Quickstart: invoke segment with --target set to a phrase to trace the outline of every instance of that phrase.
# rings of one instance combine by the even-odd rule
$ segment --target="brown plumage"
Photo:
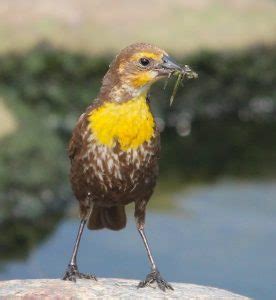
[[[77,253],[82,232],[85,224],[92,230],[107,228],[114,230],[119,230],[125,227],[127,223],[125,209],[125,205],[135,202],[135,216],[137,227],[146,248],[152,270],[145,280],[140,283],[138,287],[143,287],[155,281],[162,290],[173,288],[166,281],[162,279],[153,259],[144,231],[146,206],[153,192],[158,171],[158,163],[160,148],[160,135],[149,106],[148,91],[152,83],[177,71],[183,74],[184,70],[176,64],[171,61],[165,51],[155,46],[143,43],[138,43],[123,49],[111,64],[109,69],[104,77],[98,97],[94,102],[79,119],[73,133],[69,146],[69,157],[71,161],[71,167],[70,178],[73,191],[79,203],[81,222],[71,261],[63,279],[74,281],[78,278],[96,278],[92,276],[83,274],[78,271],[76,260]]]

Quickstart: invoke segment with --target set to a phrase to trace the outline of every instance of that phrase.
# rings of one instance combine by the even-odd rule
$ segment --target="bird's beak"
[[[164,61],[161,64],[161,68],[164,69],[162,70],[168,74],[169,73],[171,73],[177,71],[178,71],[182,72],[182,68],[168,56],[164,56],[162,60]]]
[[[157,69],[159,76],[167,76],[169,75],[182,73],[185,77],[190,78],[197,78],[197,74],[187,65],[186,65],[183,67],[182,67],[175,62],[174,61],[173,59],[166,55],[164,55],[162,61],[163,62],[158,65]]]

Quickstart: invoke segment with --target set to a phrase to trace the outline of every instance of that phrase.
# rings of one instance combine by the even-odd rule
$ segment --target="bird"
[[[127,220],[125,206],[130,203],[134,202],[134,213],[137,229],[141,237],[146,250],[151,268],[150,273],[137,286],[141,288],[155,283],[162,291],[174,289],[161,275],[154,260],[145,232],[145,217],[147,204],[154,190],[158,173],[158,163],[160,155],[160,133],[150,107],[149,91],[152,84],[159,80],[177,72],[182,72],[186,71],[178,64],[162,49],[154,45],[146,43],[135,43],[121,50],[110,65],[108,70],[104,77],[97,97],[80,117],[73,131],[68,150],[69,157],[71,162],[70,179],[73,192],[78,201],[81,219],[71,258],[62,280],[75,281],[80,278],[98,280],[95,276],[79,272],[77,261],[77,255],[82,234],[86,225],[89,230],[109,229],[117,231],[122,229],[126,226]],[[191,71],[188,67],[187,72]]]

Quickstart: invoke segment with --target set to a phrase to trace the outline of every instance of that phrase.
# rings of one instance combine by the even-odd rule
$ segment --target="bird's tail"
[[[127,217],[126,219],[125,207],[123,206],[116,206],[108,208],[106,207],[101,207],[94,205],[87,224],[88,229],[92,230],[96,230],[106,228],[113,230],[118,230],[123,229],[126,225]]]

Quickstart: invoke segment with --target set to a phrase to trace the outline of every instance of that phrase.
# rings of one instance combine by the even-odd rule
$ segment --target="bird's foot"
[[[162,291],[166,291],[166,289],[174,290],[173,289],[173,287],[167,282],[162,278],[158,270],[156,270],[158,269],[154,270],[149,274],[147,276],[145,280],[140,282],[138,286],[138,288],[142,288],[146,286],[150,286],[150,284],[156,282],[158,286]]]
[[[93,275],[80,273],[78,270],[78,269],[77,265],[68,265],[68,267],[62,279],[71,281],[76,282],[77,279],[88,279],[97,280],[97,278]]]

